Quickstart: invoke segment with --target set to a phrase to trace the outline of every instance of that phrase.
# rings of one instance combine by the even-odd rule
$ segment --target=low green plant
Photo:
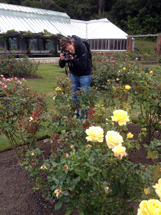
[[[26,151],[32,147],[36,147],[36,135],[40,128],[41,124],[45,119],[46,105],[43,94],[39,96],[35,91],[29,90],[25,84],[25,79],[19,80],[17,77],[13,78],[7,79],[1,74],[0,89],[0,134],[4,134],[8,139],[11,146],[15,152],[18,161],[24,159]]]

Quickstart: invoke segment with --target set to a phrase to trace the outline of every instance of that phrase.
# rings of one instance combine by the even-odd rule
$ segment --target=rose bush
[[[7,53],[0,54],[0,74],[2,74],[6,77],[33,77],[35,76],[38,69],[38,64],[30,60],[29,59],[27,55],[26,55],[24,51],[20,52],[19,53],[20,58],[16,58],[16,54],[11,52]]]
[[[80,136],[77,132],[73,134],[78,135],[74,140],[72,135],[70,136],[68,132],[63,131],[59,138],[64,138],[65,142],[62,142],[58,139],[53,138],[54,150],[48,160],[40,159],[40,157],[44,153],[38,149],[32,151],[28,151],[26,160],[21,165],[25,165],[25,169],[31,173],[31,177],[36,180],[36,184],[34,190],[39,190],[44,195],[52,199],[57,198],[58,202],[55,206],[56,211],[60,210],[64,202],[68,202],[70,204],[66,207],[67,213],[70,214],[74,208],[79,208],[79,214],[113,214],[117,215],[124,212],[132,214],[132,209],[129,205],[129,202],[134,201],[141,197],[141,194],[145,188],[144,185],[149,183],[146,171],[142,171],[143,166],[140,164],[133,164],[128,159],[128,153],[131,140],[126,137],[125,139],[117,132],[118,126],[113,124],[112,125],[112,119],[102,130],[102,126],[92,125],[87,128],[83,127],[81,131],[80,126],[79,128]],[[76,126],[69,131],[72,133],[76,130]],[[105,139],[104,130],[108,130],[106,136],[106,142]],[[111,131],[112,127],[115,131]],[[83,131],[84,135],[80,134]],[[74,120],[78,123],[77,119]]]
[[[161,95],[161,88],[156,77],[158,77],[160,73],[159,70],[152,71],[151,69],[147,67],[142,65],[136,60],[131,61],[131,55],[126,54],[118,54],[114,53],[112,54],[105,54],[97,55],[97,61],[94,57],[94,65],[93,70],[92,83],[96,89],[102,90],[102,94],[106,97],[106,104],[110,107],[115,107],[118,109],[123,109],[131,113],[135,104],[139,105],[140,113],[139,118],[137,122],[138,125],[147,129],[147,134],[146,138],[148,143],[151,141],[155,131],[161,130],[160,124],[161,116],[160,117],[161,109],[160,99]],[[147,59],[148,55],[144,55],[143,58]]]
[[[26,151],[32,147],[36,147],[36,135],[39,130],[41,123],[45,120],[46,104],[44,99],[44,95],[39,95],[35,92],[26,87],[24,78],[20,80],[16,77],[7,79],[0,75],[0,134],[4,134],[9,140],[11,146],[15,152],[18,160],[24,159]]]

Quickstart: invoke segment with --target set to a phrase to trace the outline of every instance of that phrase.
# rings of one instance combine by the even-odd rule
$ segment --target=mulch
[[[0,215],[11,215],[9,214],[16,215],[65,215],[66,212],[64,204],[63,207],[59,212],[54,212],[54,206],[57,201],[55,198],[52,203],[46,200],[37,192],[34,193],[32,189],[34,186],[34,182],[32,181],[29,182],[30,178],[29,177],[29,173],[25,171],[23,167],[20,167],[17,161],[13,150],[8,150],[0,153],[0,177],[1,181],[0,186]],[[139,150],[135,149],[130,153],[129,157],[130,161],[135,163],[150,164],[154,164],[152,160],[147,158],[147,154],[143,145],[145,143],[145,139],[141,143],[141,147]],[[135,124],[131,123],[128,128],[129,131],[134,134],[134,138],[138,139],[137,138],[140,130]],[[49,155],[50,153],[50,146],[44,144],[43,149]],[[134,208],[135,214],[137,214],[138,203],[131,204]],[[80,213],[76,210],[71,213],[71,215],[77,215]]]

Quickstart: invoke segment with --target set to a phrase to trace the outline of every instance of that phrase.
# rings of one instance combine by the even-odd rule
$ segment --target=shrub
[[[4,75],[6,77],[32,77],[36,75],[36,72],[38,68],[38,64],[30,60],[29,59],[27,55],[24,52],[20,53],[19,51],[19,54],[21,58],[16,58],[16,54],[11,52],[9,53],[3,53],[5,54],[0,53],[0,74]]]
[[[25,169],[31,173],[30,175],[36,182],[35,191],[38,190],[44,195],[51,199],[56,197],[59,201],[55,206],[55,211],[60,210],[64,202],[71,203],[66,208],[68,214],[70,214],[74,208],[79,208],[79,214],[89,215],[92,214],[108,214],[117,215],[123,213],[128,213],[132,214],[133,209],[129,205],[130,202],[140,200],[145,185],[149,185],[147,172],[142,170],[143,166],[140,164],[134,164],[128,160],[127,154],[133,144],[134,148],[137,142],[133,143],[129,134],[124,138],[120,135],[123,129],[125,129],[128,118],[127,114],[122,122],[122,111],[120,116],[120,111],[116,111],[114,115],[118,119],[114,118],[112,119],[117,122],[113,126],[112,121],[106,126],[107,133],[106,136],[106,144],[104,140],[104,132],[102,128],[98,126],[92,126],[85,130],[84,131],[85,136],[79,135],[81,136],[81,140],[79,144],[76,143],[76,136],[66,136],[64,131],[61,136],[65,139],[63,143],[58,135],[52,135],[54,150],[48,160],[40,159],[40,157],[44,153],[38,148],[32,151],[27,151],[26,160],[22,165],[25,165]],[[109,132],[116,134],[119,129],[118,137],[109,135]],[[74,139],[73,144],[71,144],[71,139]],[[113,145],[114,146],[109,145],[110,140]],[[118,126],[120,122],[122,126]]]
[[[24,83],[24,79],[20,80],[16,78],[6,79],[1,74],[0,89],[0,134],[4,134],[9,140],[9,142],[16,154],[18,161],[24,158],[27,149],[31,149],[31,147],[36,147],[36,135],[40,127],[41,123],[45,120],[46,104],[43,95],[39,95],[33,91],[28,89]]]

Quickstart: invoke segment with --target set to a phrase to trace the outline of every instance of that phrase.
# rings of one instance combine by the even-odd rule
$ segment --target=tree
[[[44,9],[51,9],[52,1],[53,0],[40,0],[40,2],[43,6]]]
[[[22,6],[27,6],[37,8],[43,8],[43,6],[39,1],[33,0],[35,1],[27,0],[22,0],[21,3]]]

